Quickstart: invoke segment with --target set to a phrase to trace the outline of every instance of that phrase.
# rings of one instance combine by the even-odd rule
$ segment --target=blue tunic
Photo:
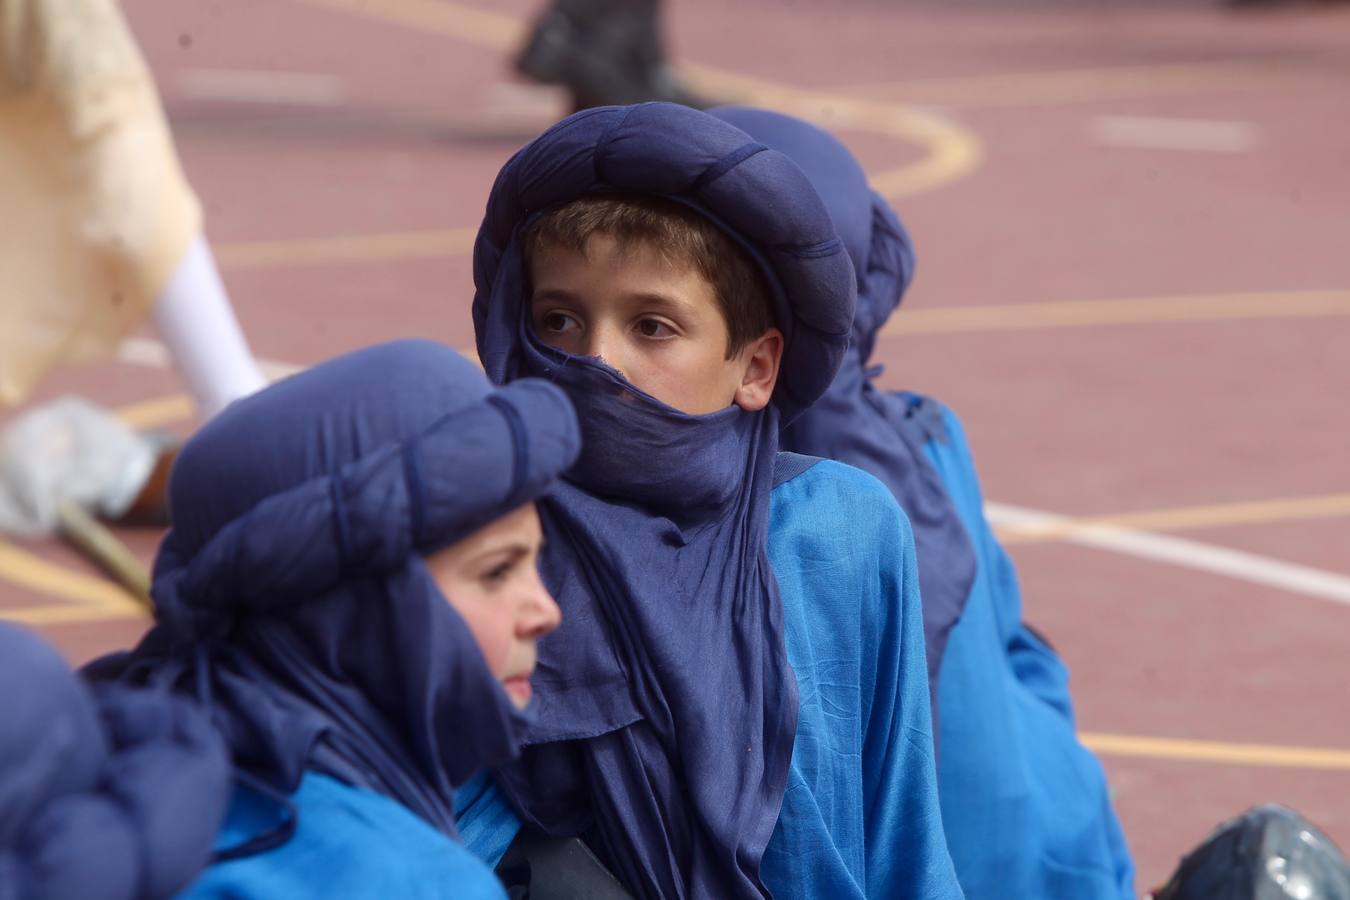
[[[355,900],[385,900],[397,897],[412,900],[504,900],[505,892],[491,871],[467,850],[390,798],[311,771],[306,773],[292,799],[298,814],[296,831],[286,843],[271,851],[213,865],[179,897],[239,900],[302,897],[340,897]],[[281,816],[276,804],[245,788],[238,788],[216,847],[231,847],[274,827]]]
[[[1110,801],[1105,775],[1095,757],[1077,742],[1066,668],[1049,647],[1023,624],[1019,586],[1013,566],[985,519],[980,488],[961,422],[946,410],[947,442],[930,441],[926,448],[963,520],[977,553],[977,574],[963,616],[951,633],[939,680],[941,757],[939,774],[942,815],[951,852],[965,895],[972,900],[1019,897],[1053,900],[1126,900],[1133,897],[1133,865]]]
[[[916,563],[910,525],[888,491],[874,477],[842,464],[823,461],[773,490],[768,551],[784,604],[787,651],[799,686],[800,712],[782,811],[762,861],[761,878],[776,898],[959,898],[961,894],[944,840],[937,796]],[[457,792],[458,826],[469,848],[494,865],[520,826],[491,780],[479,777]]]

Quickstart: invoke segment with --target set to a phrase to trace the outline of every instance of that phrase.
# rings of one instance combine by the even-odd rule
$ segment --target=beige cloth
[[[21,401],[48,368],[60,361],[103,357],[143,319],[201,225],[201,208],[182,171],[152,77],[114,0],[0,0],[0,405]]]

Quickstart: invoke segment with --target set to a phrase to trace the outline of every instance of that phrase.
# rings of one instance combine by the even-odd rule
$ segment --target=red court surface
[[[1023,576],[1027,618],[1049,635],[1071,665],[1084,740],[1101,751],[1140,870],[1140,890],[1158,882],[1213,823],[1257,801],[1278,800],[1298,807],[1350,848],[1350,366],[1350,6],[1313,5],[1237,15],[1197,2],[1131,7],[1117,2],[908,4],[873,0],[671,0],[669,11],[675,53],[705,92],[802,113],[838,130],[901,212],[919,244],[920,276],[880,351],[887,385],[934,393],[963,415],[980,462],[988,500]],[[155,68],[241,319],[260,357],[300,365],[379,339],[423,335],[470,347],[468,248],[493,174],[510,153],[563,111],[559,95],[512,81],[506,60],[534,6],[521,0],[125,0],[129,14]],[[78,661],[134,640],[146,622],[85,562],[57,544],[0,542],[0,615],[37,625]],[[37,399],[74,391],[120,409],[138,425],[187,431],[181,388],[147,331],[116,362],[55,373]],[[148,562],[159,535],[124,531],[123,536]]]

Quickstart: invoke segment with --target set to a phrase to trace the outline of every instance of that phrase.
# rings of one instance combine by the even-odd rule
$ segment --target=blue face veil
[[[101,899],[168,896],[187,884],[207,861],[229,797],[230,765],[222,742],[204,715],[189,702],[160,692],[83,684],[54,650],[36,636],[18,628],[0,624],[0,684],[6,685],[5,714],[0,721],[0,897]]]
[[[785,653],[781,602],[766,553],[769,502],[780,423],[796,416],[827,387],[843,355],[853,311],[854,273],[821,201],[793,162],[704,113],[667,103],[584,111],[562,121],[516,154],[497,177],[476,247],[474,316],[480,355],[492,380],[503,384],[528,375],[550,378],[567,392],[577,409],[586,452],[541,508],[549,541],[544,573],[563,610],[563,627],[541,642],[536,694],[538,716],[523,763],[502,772],[502,784],[526,819],[554,834],[584,834],[630,889],[644,896],[759,896],[758,864],[778,816],[797,724],[796,683]],[[688,416],[646,395],[598,359],[567,356],[538,342],[529,325],[530,286],[521,237],[535,213],[584,196],[612,191],[664,196],[704,214],[743,246],[764,270],[786,346],[783,370],[770,408],[752,414],[733,406],[707,416]]]
[[[494,391],[472,364],[448,348],[427,342],[405,341],[370,348],[326,362],[232,405],[188,441],[176,463],[169,486],[173,528],[159,550],[152,589],[157,625],[135,651],[95,663],[92,674],[190,690],[208,707],[243,776],[274,792],[292,793],[307,768],[393,798],[445,833],[455,835],[451,786],[516,754],[521,719],[487,666],[471,632],[435,584],[421,556],[448,545],[539,496],[575,458],[579,440],[575,416],[555,386],[527,380]]]
[[[802,168],[824,201],[855,266],[859,284],[851,348],[828,392],[783,432],[784,449],[835,459],[868,471],[886,484],[907,514],[913,526],[918,558],[931,701],[936,722],[938,674],[948,635],[960,617],[974,581],[976,562],[970,540],[939,476],[923,450],[928,439],[946,439],[940,406],[920,396],[882,392],[872,382],[882,373],[882,366],[867,366],[881,328],[898,306],[914,272],[914,252],[909,236],[886,201],[870,189],[859,163],[839,141],[815,126],[783,114],[741,107],[724,107],[711,113],[790,157]]]

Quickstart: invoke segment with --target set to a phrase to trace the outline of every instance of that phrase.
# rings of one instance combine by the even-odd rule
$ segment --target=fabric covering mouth
[[[794,418],[827,388],[846,349],[854,311],[856,282],[848,252],[836,233],[827,208],[799,167],[788,157],[759,143],[737,128],[703,112],[664,102],[585,110],[558,123],[515,154],[497,177],[476,243],[474,319],[480,357],[491,380],[500,384],[523,375],[518,323],[529,302],[522,235],[532,215],[585,196],[613,192],[653,195],[675,200],[703,214],[747,249],[760,265],[774,295],[777,324],[787,340],[774,402],[784,422]]]

